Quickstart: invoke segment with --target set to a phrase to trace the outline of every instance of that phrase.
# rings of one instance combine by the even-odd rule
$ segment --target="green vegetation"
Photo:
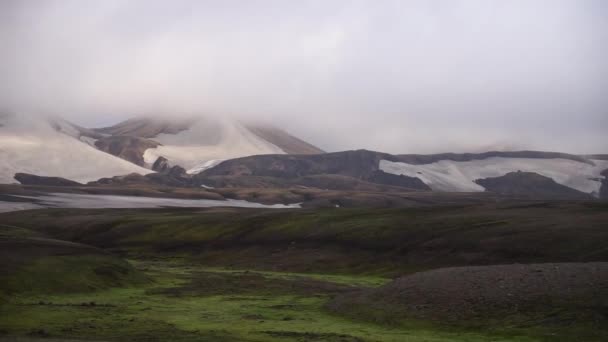
[[[57,293],[87,292],[115,287],[139,284],[147,282],[145,276],[137,271],[127,262],[115,256],[100,249],[85,245],[47,238],[31,230],[8,225],[0,225],[0,300],[16,294],[33,293],[42,293],[46,294]]]
[[[387,284],[393,277],[422,270],[461,265],[489,265],[506,263],[605,261],[608,257],[605,243],[608,239],[608,206],[601,203],[534,202],[530,203],[507,203],[400,209],[357,209],[279,210],[212,208],[207,209],[101,210],[58,209],[0,214],[0,341],[17,337],[117,341],[251,341],[303,342],[322,341],[346,342],[419,341],[570,341],[579,337],[589,341],[601,341],[607,335],[595,326],[581,321],[548,321],[524,315],[500,319],[481,316],[472,321],[447,323],[432,317],[370,320],[363,306],[352,307],[351,315],[330,309],[332,299]],[[605,302],[579,303],[596,306],[599,315],[605,315]],[[546,310],[538,317],[554,317]],[[568,313],[560,312],[555,317],[568,317]]]
[[[532,202],[420,208],[366,209],[269,210],[228,208],[140,210],[90,210],[60,209],[3,214],[1,219],[7,224],[22,226],[61,239],[126,253],[132,257],[145,258],[149,256],[184,256],[204,265],[226,268],[265,270],[269,271],[394,276],[439,267],[514,263],[600,261],[608,259],[605,243],[608,239],[608,212],[606,205],[581,202]]]
[[[5,335],[81,339],[167,341],[402,341],[426,341],[430,342],[457,341],[536,341],[541,339],[514,333],[495,335],[412,322],[408,326],[392,327],[354,321],[331,314],[323,307],[333,292],[349,290],[343,284],[350,281],[356,284],[369,284],[369,278],[341,277],[342,285],[323,281],[325,276],[317,274],[315,283],[323,286],[307,286],[308,275],[202,269],[193,265],[181,265],[175,262],[136,262],[137,267],[144,271],[154,282],[137,287],[117,288],[89,293],[69,293],[49,295],[33,294],[15,296],[0,309],[0,329]],[[239,287],[234,285],[243,281],[243,274],[256,279]],[[193,292],[192,286],[205,283],[206,287],[195,287]],[[336,279],[333,275],[325,279]],[[277,286],[277,278],[282,280]]]
[[[129,264],[115,257],[100,255],[80,255],[78,256],[53,256],[40,258],[28,264],[10,276],[4,278],[2,288],[8,293],[22,292],[41,293],[61,293],[84,292],[123,286],[145,282],[145,278],[133,270]]]

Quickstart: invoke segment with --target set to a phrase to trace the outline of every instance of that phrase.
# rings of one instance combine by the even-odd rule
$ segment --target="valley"
[[[109,127],[87,129],[58,118],[8,116],[0,116],[0,303],[0,341],[156,341],[315,342],[572,341],[605,341],[608,337],[608,253],[606,156],[536,151],[492,151],[480,153],[394,154],[365,150],[326,152],[277,128],[222,118],[161,119],[133,118]]]
[[[49,339],[117,341],[428,341],[570,341],[574,338],[600,342],[607,337],[605,312],[608,284],[605,268],[608,208],[603,202],[507,201],[497,204],[486,203],[377,209],[355,208],[267,209],[245,208],[83,209],[50,209],[0,214],[0,241],[2,245],[0,341]],[[422,291],[429,302],[415,302],[416,306],[399,305],[403,281],[410,291]],[[547,280],[559,294],[576,285],[579,291],[549,301],[535,295]],[[444,300],[441,288],[447,284],[458,286],[454,291],[471,294],[482,302],[466,300],[466,311],[456,295]],[[504,290],[487,279],[485,268],[495,277],[506,280]],[[504,301],[513,290],[523,302]],[[516,270],[532,263],[530,273]],[[490,313],[476,313],[480,304]],[[374,303],[361,305],[370,295]],[[551,273],[555,268],[564,268],[563,273]],[[583,271],[587,268],[597,269],[599,273]],[[516,284],[529,284],[516,291]],[[493,265],[515,265],[516,269]],[[509,278],[517,283],[507,286]],[[462,281],[462,271],[469,275]]]
[[[0,342],[608,342],[608,57],[608,0],[455,1],[417,0],[196,1],[142,0],[0,0],[0,135]]]

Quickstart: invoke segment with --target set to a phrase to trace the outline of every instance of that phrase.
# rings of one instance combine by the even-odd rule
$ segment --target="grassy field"
[[[135,287],[116,288],[88,293],[70,293],[47,295],[24,293],[14,297],[0,309],[0,330],[4,335],[49,338],[144,341],[403,341],[541,341],[543,336],[525,337],[530,332],[523,330],[471,332],[452,327],[441,327],[413,321],[401,326],[387,326],[350,320],[330,313],[325,308],[325,302],[335,294],[353,290],[356,286],[376,286],[389,280],[375,277],[315,275],[288,273],[241,271],[202,268],[174,261],[139,262],[133,263],[153,281],[149,284]]]
[[[525,316],[500,319],[480,317],[473,322],[446,322],[434,319],[371,320],[334,311],[328,305],[334,298],[387,284],[394,277],[422,270],[459,266],[544,262],[571,262],[604,261],[608,260],[607,239],[608,205],[600,203],[572,202],[467,205],[429,208],[375,209],[260,210],[219,208],[207,209],[105,210],[58,209],[0,214],[0,342],[17,338],[116,341],[285,341],[301,342],[324,341],[336,342],[367,341],[571,341],[582,337],[588,341],[600,341],[607,336],[606,329],[584,323],[553,322]],[[606,302],[596,302],[597,314],[606,316]]]
[[[390,276],[439,267],[517,263],[601,261],[608,260],[607,239],[608,205],[600,203],[573,202],[542,203],[528,204],[491,204],[426,208],[364,209],[271,210],[216,208],[203,209],[121,210],[88,210],[66,209],[8,213],[0,216],[4,224],[19,225],[54,238],[86,244],[132,257],[184,255],[206,265],[227,268],[270,270],[285,272],[364,274]]]

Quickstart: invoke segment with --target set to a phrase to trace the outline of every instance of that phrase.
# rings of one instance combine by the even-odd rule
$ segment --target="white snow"
[[[197,166],[187,171],[188,174],[197,174],[216,166],[225,160],[223,159],[214,159],[212,160],[206,161],[200,165]]]
[[[162,156],[168,159],[171,165],[179,165],[193,173],[197,173],[199,169],[207,166],[212,167],[214,161],[219,161],[246,156],[264,154],[284,154],[285,152],[278,147],[264,140],[251,132],[238,122],[227,119],[222,119],[215,122],[204,120],[198,121],[190,128],[177,134],[160,134],[152,139],[162,144],[162,146],[146,150],[143,157],[146,163],[153,163],[158,157]]]
[[[134,173],[147,174],[151,171],[101,151],[74,137],[55,130],[46,119],[30,117],[19,117],[15,115],[3,119],[3,125],[0,129],[0,183],[16,183],[13,177],[15,173],[21,172],[44,176],[53,176],[65,178],[80,182],[86,182],[96,180],[103,177],[109,177]]]
[[[600,160],[593,160],[595,166],[584,163],[566,159],[507,158],[501,157],[494,157],[485,159],[462,162],[445,160],[429,164],[418,165],[380,160],[379,169],[388,173],[413,177],[417,177],[434,190],[441,191],[466,192],[476,192],[486,190],[481,186],[477,184],[473,180],[485,178],[502,176],[508,173],[517,171],[532,172],[548,177],[561,184],[583,192],[597,195],[601,186],[601,172],[608,168],[608,161]]]
[[[61,193],[50,193],[46,195],[36,196],[15,196],[22,198],[31,199],[36,204],[31,204],[12,202],[4,202],[0,201],[0,211],[10,211],[52,207],[65,208],[150,208],[173,207],[235,207],[258,208],[285,209],[288,208],[300,208],[301,204],[290,204],[286,205],[280,204],[267,205],[248,201],[231,199],[225,200],[191,199],[162,198],[150,197],[108,195],[92,195]]]
[[[39,205],[29,202],[18,202],[4,201],[0,201],[0,213],[17,211],[37,209],[42,209],[46,207]]]
[[[78,139],[81,135],[80,131],[75,127],[68,122],[59,118],[53,120],[53,123],[58,126],[57,127],[59,131],[70,136]]]

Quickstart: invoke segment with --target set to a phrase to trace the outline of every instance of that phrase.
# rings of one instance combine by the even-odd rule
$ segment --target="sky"
[[[608,153],[608,1],[598,0],[449,0],[369,1],[157,0],[1,0],[0,9],[0,110],[26,115],[37,113],[59,115],[85,126],[105,126],[134,116],[153,115],[169,118],[184,115],[233,116],[244,120],[269,122],[328,151],[364,148],[394,153],[426,153],[529,149],[584,153]]]

